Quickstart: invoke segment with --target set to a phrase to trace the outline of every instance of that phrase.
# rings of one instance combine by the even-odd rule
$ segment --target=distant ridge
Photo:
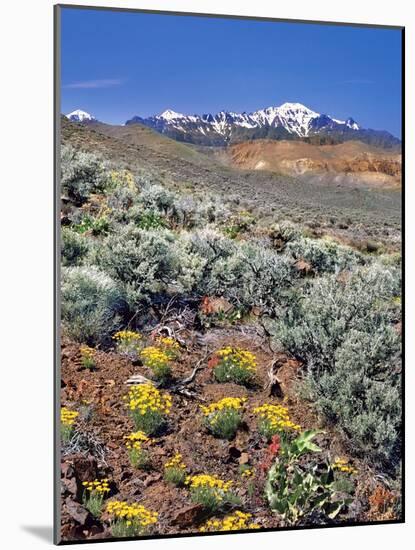
[[[341,121],[328,115],[316,112],[300,103],[287,103],[275,107],[273,106],[250,113],[240,113],[221,111],[217,114],[187,115],[168,109],[157,115],[145,118],[135,116],[126,121],[126,125],[137,123],[143,124],[152,128],[177,140],[203,145],[224,145],[254,139],[314,139],[318,136],[333,142],[343,142],[351,139],[358,140],[384,147],[399,147],[400,141],[388,132],[364,129],[351,117]]]
[[[125,125],[141,124],[178,141],[200,145],[221,146],[259,139],[284,140],[302,140],[317,144],[334,144],[352,140],[364,142],[374,146],[392,149],[400,149],[401,141],[388,132],[362,128],[352,117],[342,120],[314,111],[300,103],[285,103],[277,107],[273,106],[250,113],[241,113],[221,111],[217,114],[187,115],[168,109],[159,114],[145,118],[135,116],[126,121]],[[98,121],[94,116],[87,112],[78,109],[66,115],[69,120],[82,123],[93,123]]]

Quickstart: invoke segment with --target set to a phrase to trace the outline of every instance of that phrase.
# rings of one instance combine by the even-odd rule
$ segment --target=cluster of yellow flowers
[[[167,353],[158,348],[153,346],[145,347],[141,352],[141,356],[144,361],[145,365],[151,369],[156,369],[161,367],[167,365],[170,359]]]
[[[131,525],[132,522],[136,522],[140,524],[140,527],[145,528],[157,522],[159,513],[150,511],[143,506],[135,503],[129,504],[124,501],[112,501],[107,504],[106,511],[115,518],[125,520],[127,521],[127,525]]]
[[[223,520],[212,519],[206,522],[199,530],[200,532],[217,531],[232,531],[252,529],[258,529],[261,527],[257,524],[253,523],[248,523],[252,516],[251,514],[242,512],[237,510],[234,514],[226,516]]]
[[[158,337],[156,340],[158,344],[162,345],[161,346],[175,350],[179,350],[180,346],[176,340],[175,340],[171,337]]]
[[[141,450],[142,444],[142,443],[149,442],[152,440],[142,431],[137,431],[132,433],[127,436],[123,436],[126,441],[126,445],[127,449],[132,449]]]
[[[186,469],[186,465],[184,464],[182,455],[180,453],[176,452],[174,456],[165,463],[164,467],[165,469],[169,468],[182,469],[182,470]]]
[[[111,182],[113,186],[124,186],[128,188],[133,191],[137,191],[137,189],[134,178],[133,174],[127,170],[123,170],[117,171],[113,170],[110,174]]]
[[[86,345],[84,345],[80,347],[80,353],[83,359],[93,359],[95,351],[94,349]]]
[[[215,413],[223,410],[228,409],[240,410],[243,406],[247,398],[238,398],[228,397],[222,399],[219,401],[206,406],[201,405],[200,407],[202,411],[205,416],[209,416]]]
[[[118,332],[114,334],[113,339],[119,344],[124,344],[131,345],[138,344],[138,343],[142,338],[141,334],[140,333],[128,330],[124,330]]]
[[[163,394],[151,384],[141,384],[132,386],[129,391],[127,396],[124,398],[128,400],[128,406],[131,411],[136,411],[143,415],[145,415],[147,411],[159,412],[165,414],[169,414],[172,403],[172,399],[170,395],[166,393]]]
[[[185,482],[191,489],[206,488],[217,489],[223,492],[227,492],[233,483],[231,480],[226,482],[215,476],[210,475],[206,474],[200,474],[192,476],[187,476]]]
[[[109,492],[110,492],[109,483],[108,479],[106,477],[105,479],[99,480],[95,480],[90,482],[88,481],[83,482],[82,484],[88,492],[104,495]]]
[[[245,468],[247,469],[242,470],[241,475],[242,478],[247,478],[252,476],[254,472],[253,469],[249,468]]]
[[[348,462],[346,459],[336,458],[333,464],[332,463],[332,468],[335,469],[340,470],[341,472],[353,474],[357,474],[358,472],[356,469],[349,465],[348,466]]]
[[[270,429],[273,430],[278,431],[286,429],[300,430],[302,428],[297,424],[293,423],[290,419],[288,409],[280,405],[265,404],[255,408],[253,410],[254,413],[259,415],[260,419],[268,423]]]
[[[218,351],[217,354],[220,357],[232,363],[242,369],[246,370],[250,372],[255,372],[257,366],[256,359],[255,355],[248,351],[239,348],[227,347]]]
[[[72,426],[79,415],[79,412],[70,410],[65,407],[61,407],[61,414],[60,416],[62,425],[67,426]]]

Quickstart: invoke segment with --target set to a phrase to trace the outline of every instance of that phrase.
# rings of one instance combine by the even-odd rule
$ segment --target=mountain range
[[[353,118],[340,120],[327,115],[318,113],[299,103],[285,103],[279,106],[261,109],[251,113],[240,113],[221,111],[217,114],[187,115],[168,109],[160,114],[144,118],[136,115],[125,122],[126,126],[136,124],[144,125],[175,140],[200,145],[221,146],[258,139],[287,140],[303,140],[315,143],[339,143],[351,140],[359,140],[370,144],[387,148],[399,147],[401,141],[388,132],[362,128]],[[97,122],[95,117],[79,109],[65,116],[71,120],[84,123]]]

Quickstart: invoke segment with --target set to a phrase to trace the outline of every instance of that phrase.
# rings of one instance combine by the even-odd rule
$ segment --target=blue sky
[[[244,20],[62,8],[62,102],[61,109],[65,114],[77,108],[90,112],[100,120],[110,123],[123,123],[134,115],[147,116],[159,113],[168,108],[188,114],[214,113],[223,110],[247,112],[286,102],[300,102],[314,110],[341,119],[351,116],[364,127],[387,130],[401,137],[401,30]]]

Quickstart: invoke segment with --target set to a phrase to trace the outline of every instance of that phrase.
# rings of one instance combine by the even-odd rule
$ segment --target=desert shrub
[[[63,146],[61,153],[61,190],[75,205],[81,205],[89,198],[90,194],[104,191],[109,182],[109,174],[107,165],[102,159],[93,154],[79,151],[70,146]]]
[[[174,202],[174,209],[171,216],[174,224],[180,227],[190,229],[198,225],[203,218],[199,210],[199,206],[195,199],[192,196],[186,195],[177,197]]]
[[[325,240],[319,240],[301,237],[287,243],[284,252],[295,260],[304,260],[310,264],[316,273],[332,273],[351,268],[359,264],[364,263],[362,257],[350,248],[339,245],[331,241]]]
[[[89,244],[88,239],[67,227],[63,227],[61,233],[61,250],[62,266],[76,266],[82,264],[83,261],[89,250]]]
[[[319,410],[330,420],[340,427],[349,438],[352,449],[360,455],[368,457],[376,464],[397,465],[399,461],[400,433],[402,411],[401,406],[400,370],[400,342],[395,330],[391,327],[384,327],[370,334],[353,330],[349,333],[347,338],[337,350],[333,366],[318,377],[310,374],[306,381]]]
[[[392,299],[400,293],[400,275],[398,270],[392,268],[387,269],[382,266],[373,265],[366,268],[361,268],[344,278],[339,279],[333,275],[317,279],[304,285],[293,293],[288,307],[273,327],[274,337],[281,345],[307,364],[309,370],[316,372],[323,371],[333,363],[336,350],[346,338],[349,331],[353,329],[371,334],[388,325],[393,319],[394,312],[391,303]]]
[[[93,267],[70,267],[62,269],[61,290],[61,312],[64,329],[70,337],[80,342],[84,342],[90,345],[104,344],[110,336],[121,325],[121,317],[126,307],[123,294],[117,284],[106,274]]]
[[[173,234],[167,230],[153,231],[141,230],[129,224],[105,239],[97,252],[97,264],[112,277],[122,283],[126,289],[128,297],[133,305],[143,301],[149,301],[153,295],[166,293],[168,288],[176,279],[179,267],[179,260],[173,249],[175,238]]]
[[[252,243],[242,243],[234,249],[233,254],[218,258],[214,264],[208,281],[206,294],[224,296],[234,304],[243,308],[258,306],[270,311],[274,309],[281,295],[291,285],[292,277],[292,268],[291,261],[283,256],[277,254],[271,250],[265,249]]]
[[[212,280],[212,274],[217,262],[221,259],[228,257],[237,249],[232,241],[213,229],[209,228],[192,232],[184,232],[176,245],[177,254],[180,259],[180,270],[179,281],[184,289],[188,291],[194,291],[201,295],[209,294],[210,281]]]
[[[202,201],[199,203],[197,211],[197,219],[201,220],[197,225],[204,226],[201,224],[216,224],[220,225],[227,221],[230,215],[229,209],[223,201],[216,197],[208,196],[204,196]]]
[[[165,215],[172,209],[175,199],[175,194],[171,191],[162,186],[157,184],[151,185],[146,185],[142,188],[137,201],[143,208],[145,210],[156,212],[157,211]]]
[[[274,325],[274,334],[277,342],[303,361],[306,366],[306,385],[312,399],[327,418],[337,424],[348,438],[353,451],[365,455],[378,465],[382,463],[394,468],[397,463],[397,450],[400,440],[401,411],[400,406],[399,337],[393,325],[398,315],[399,304],[394,301],[394,297],[399,295],[400,275],[398,270],[374,264],[366,268],[360,268],[344,279],[328,276],[308,284],[298,291],[285,313]]]
[[[117,186],[112,192],[107,195],[107,203],[110,208],[114,211],[118,212],[119,218],[121,222],[123,219],[120,215],[119,211],[126,211],[133,206],[135,200],[137,195],[137,191],[125,186]]]
[[[303,236],[302,232],[299,227],[291,222],[287,221],[281,221],[280,223],[272,225],[269,230],[269,236],[271,239],[274,247],[280,250],[284,249],[287,243],[298,240]]]

